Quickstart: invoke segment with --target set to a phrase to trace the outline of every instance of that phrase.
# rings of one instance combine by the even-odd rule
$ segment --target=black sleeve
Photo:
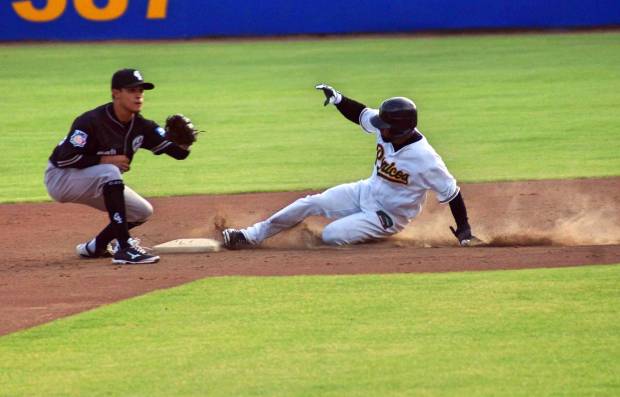
[[[467,211],[465,205],[461,192],[459,192],[449,203],[451,211],[453,215],[457,225],[457,230],[471,229],[468,221]]]
[[[78,117],[73,123],[69,132],[65,139],[57,146],[50,157],[50,161],[58,168],[86,168],[100,163],[100,156],[95,154],[97,144],[94,134],[94,129],[92,128],[88,119],[84,117]]]
[[[162,152],[178,160],[182,160],[188,157],[190,153],[190,151],[182,148],[174,143],[172,143],[166,147]]]
[[[359,125],[359,118],[361,113],[366,107],[365,105],[358,102],[352,99],[342,96],[342,99],[340,103],[336,105],[336,106],[342,115],[349,120]]]

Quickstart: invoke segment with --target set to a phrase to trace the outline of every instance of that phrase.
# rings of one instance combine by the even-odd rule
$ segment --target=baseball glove
[[[190,119],[181,114],[175,114],[168,117],[165,124],[165,133],[164,138],[175,143],[180,146],[188,147],[192,145],[197,139],[198,130],[194,126]]]

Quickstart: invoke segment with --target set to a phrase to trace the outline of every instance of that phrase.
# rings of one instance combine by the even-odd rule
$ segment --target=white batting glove
[[[324,104],[325,107],[329,104],[333,104],[335,105],[340,103],[342,99],[341,93],[336,90],[332,87],[323,83],[322,83],[315,86],[316,89],[322,90],[326,98]]]

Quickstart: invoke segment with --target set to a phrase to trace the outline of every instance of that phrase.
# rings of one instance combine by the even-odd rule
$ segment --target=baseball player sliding
[[[448,203],[457,225],[456,229],[450,228],[462,247],[479,240],[472,235],[465,204],[455,179],[449,172],[441,158],[417,128],[417,108],[412,100],[402,97],[396,97],[385,100],[377,111],[347,97],[328,85],[319,83],[315,88],[324,92],[326,98],[324,105],[333,104],[345,118],[361,126],[364,131],[376,135],[377,149],[372,175],[366,179],[333,187],[322,193],[301,198],[264,220],[244,229],[226,229],[222,232],[224,244],[229,249],[249,248],[258,245],[264,240],[299,223],[308,216],[318,215],[336,219],[325,227],[322,233],[323,242],[330,245],[354,244],[375,239],[385,238],[402,230],[421,210],[427,191],[433,190],[440,203]]]
[[[129,233],[129,229],[144,223],[153,213],[152,205],[130,188],[124,185],[122,173],[129,171],[133,156],[139,148],[145,148],[157,155],[164,153],[176,159],[185,159],[189,154],[189,147],[195,138],[195,130],[189,119],[181,115],[175,115],[168,118],[166,125],[173,124],[188,133],[189,139],[177,144],[168,137],[170,131],[162,129],[156,122],[143,118],[140,113],[144,100],[144,91],[153,89],[155,85],[144,81],[139,71],[134,69],[122,69],[113,74],[111,85],[112,102],[100,106],[81,115],[75,119],[67,136],[53,149],[45,174],[45,184],[50,197],[59,202],[70,202],[84,204],[108,213],[110,223],[93,239],[76,247],[77,254],[86,258],[113,256],[112,262],[122,264],[153,263],[158,261],[159,257],[148,253]],[[106,247],[115,238],[118,243],[117,249],[111,254]]]

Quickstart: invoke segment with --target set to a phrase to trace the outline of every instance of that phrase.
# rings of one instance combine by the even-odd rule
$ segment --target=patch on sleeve
[[[134,153],[141,147],[144,139],[144,136],[142,135],[138,135],[132,142],[132,149]]]
[[[73,133],[70,138],[70,142],[74,147],[78,147],[82,148],[86,146],[87,142],[88,134],[78,129],[76,129]]]
[[[162,137],[164,137],[165,133],[165,129],[161,127],[158,127],[154,130]]]

